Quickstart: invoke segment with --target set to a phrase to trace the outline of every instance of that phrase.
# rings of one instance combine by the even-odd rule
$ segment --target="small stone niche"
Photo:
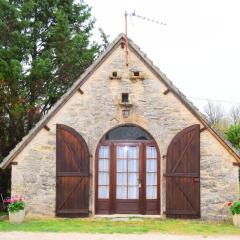
[[[127,93],[122,93],[122,103],[126,103],[129,102],[129,94]]]
[[[130,77],[129,75],[130,80],[142,80],[144,79],[144,75],[142,71],[138,68],[135,67],[129,70],[130,72]]]
[[[112,80],[115,80],[113,79],[120,80],[121,78],[121,77],[117,71],[113,71],[111,75],[108,77]]]
[[[130,103],[129,97],[129,93],[122,93],[121,97],[121,101],[119,103],[120,106],[124,108],[131,108],[133,104],[132,103],[131,101]]]

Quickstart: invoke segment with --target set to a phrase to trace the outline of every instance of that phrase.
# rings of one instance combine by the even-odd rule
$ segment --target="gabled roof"
[[[34,137],[62,107],[75,93],[81,86],[104,61],[121,43],[125,42],[125,34],[122,33],[110,44],[104,52],[79,78],[67,92],[60,99],[50,110],[20,142],[15,147],[3,161],[0,165],[0,168],[6,168],[14,159]],[[155,66],[149,58],[140,49],[131,39],[128,39],[128,45],[131,50],[138,56],[162,81],[166,86],[187,108],[202,124],[206,128],[227,150],[236,160],[236,164],[240,165],[240,152],[232,146],[230,142],[226,141],[222,135],[215,129],[211,127],[209,123],[201,112],[187,99],[185,95],[180,92],[166,76],[165,74],[161,72],[159,68]]]

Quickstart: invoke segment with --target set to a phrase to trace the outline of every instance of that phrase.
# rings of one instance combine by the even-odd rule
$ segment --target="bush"
[[[231,142],[233,146],[240,150],[240,122],[239,124],[233,125],[226,131],[226,136],[227,140]]]
[[[230,211],[232,214],[233,215],[237,214],[238,215],[239,214],[240,216],[240,199],[234,202],[229,202],[228,204]]]
[[[24,209],[25,208],[25,204],[23,199],[24,198],[15,196],[10,198],[9,198],[4,201],[7,203],[9,203],[8,207],[8,211],[11,212],[19,212],[19,211]]]

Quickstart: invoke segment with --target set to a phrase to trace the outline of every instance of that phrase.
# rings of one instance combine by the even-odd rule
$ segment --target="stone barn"
[[[12,167],[12,193],[25,197],[29,214],[70,217],[123,214],[128,215],[154,215],[179,218],[199,218],[211,220],[222,220],[229,217],[226,202],[237,198],[239,193],[238,168],[240,161],[239,152],[230,145],[216,130],[211,127],[204,117],[130,39],[126,39],[124,34],[120,34],[116,39],[96,61],[85,72],[35,127],[10,153],[1,164],[0,168]]]

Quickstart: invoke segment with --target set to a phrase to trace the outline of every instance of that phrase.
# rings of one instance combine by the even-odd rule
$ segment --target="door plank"
[[[191,198],[191,196],[187,195],[185,191],[184,191],[182,187],[177,181],[174,177],[172,178],[176,185],[183,194],[185,198],[192,208],[193,211],[195,208],[193,205],[194,199]]]
[[[192,134],[191,138],[190,138],[188,143],[185,148],[182,152],[176,163],[176,164],[173,169],[172,172],[173,174],[175,172],[179,164],[182,159],[182,158],[188,149],[192,141],[193,137],[193,136]]]
[[[65,199],[62,200],[64,201],[60,204],[59,205],[58,210],[61,210],[64,205],[69,199],[72,195],[77,189],[81,183],[83,178],[80,178],[80,180],[76,186],[75,184],[75,187],[70,191]]]

